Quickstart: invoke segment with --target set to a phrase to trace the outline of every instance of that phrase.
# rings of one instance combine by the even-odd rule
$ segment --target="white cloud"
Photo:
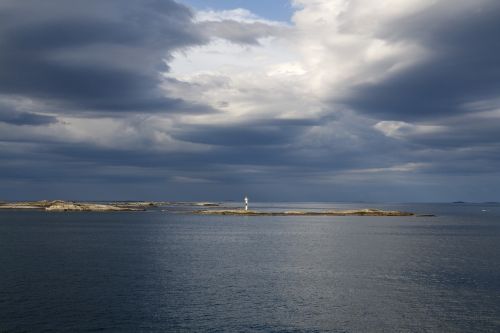
[[[404,173],[415,172],[424,168],[430,165],[429,163],[420,163],[413,162],[397,165],[387,167],[377,168],[358,169],[354,169],[347,171],[347,173],[356,174],[363,174],[384,173],[391,173],[395,172],[400,173]]]
[[[398,121],[381,121],[374,125],[375,129],[381,132],[388,137],[399,138],[409,137],[417,135],[435,134],[437,133],[444,132],[448,129],[444,126],[440,125],[434,125],[412,124],[406,122]]]
[[[284,22],[273,21],[264,19],[260,17],[248,10],[243,8],[236,8],[238,9],[215,11],[217,10],[210,10],[200,11],[196,12],[195,18],[195,22],[220,22],[228,20],[236,21],[242,23],[263,23],[271,25],[285,25]]]
[[[400,70],[417,63],[425,58],[428,52],[424,47],[413,42],[385,39],[376,32],[384,30],[393,19],[424,8],[432,1],[389,1],[303,0],[298,0],[294,2],[300,8],[292,18],[295,25],[295,33],[290,38],[294,39],[301,55],[303,66],[310,74],[310,83],[320,98],[329,99],[340,97],[348,91],[349,87],[355,84],[378,81]]]
[[[425,59],[429,51],[414,42],[385,39],[377,34],[395,19],[420,11],[432,5],[434,1],[364,1],[298,0],[293,2],[297,9],[292,19],[293,24],[285,33],[265,38],[259,46],[241,46],[219,39],[213,40],[210,44],[175,53],[169,76],[197,86],[193,91],[176,91],[183,97],[209,104],[222,110],[226,121],[233,117],[238,118],[244,116],[276,118],[291,115],[315,116],[321,108],[325,113],[323,104],[326,100],[330,104],[348,93],[350,87],[356,84],[378,81]],[[278,25],[282,23],[265,20],[244,9],[226,11],[203,11],[196,14],[198,22],[232,20],[244,23],[261,22]],[[223,78],[224,84],[214,84]],[[327,112],[334,112],[330,105]]]

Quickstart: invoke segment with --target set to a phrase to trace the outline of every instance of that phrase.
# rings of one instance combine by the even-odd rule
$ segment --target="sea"
[[[251,209],[274,211],[367,208],[391,209],[436,215],[415,217],[253,216],[208,216],[191,214],[188,206],[169,206],[142,212],[115,212],[111,213],[77,212],[0,211],[0,332],[332,332],[500,332],[500,205],[494,203],[466,204],[294,203],[252,203]],[[235,208],[241,203],[225,203]]]

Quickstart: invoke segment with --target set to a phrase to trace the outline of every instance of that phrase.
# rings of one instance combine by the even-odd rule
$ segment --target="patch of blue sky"
[[[198,10],[229,10],[239,8],[244,8],[265,19],[289,22],[294,11],[290,0],[180,0],[179,2],[184,3]]]

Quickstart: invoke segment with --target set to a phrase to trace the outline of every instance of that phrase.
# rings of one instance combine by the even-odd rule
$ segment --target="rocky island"
[[[204,210],[194,211],[195,214],[208,215],[224,215],[247,216],[416,216],[415,213],[396,211],[387,211],[375,209],[366,209],[344,210],[313,211],[288,211],[280,212],[258,211],[239,209],[230,209],[228,210]]]
[[[146,210],[146,207],[151,205],[151,203],[140,202],[134,203],[112,203],[114,204],[104,203],[74,202],[70,201],[54,200],[55,201],[41,200],[43,201],[22,202],[4,203],[0,203],[0,209],[27,210],[63,211],[94,211],[98,212],[119,211],[142,211]]]
[[[130,201],[104,202],[82,202],[59,200],[42,200],[40,201],[3,202],[0,201],[0,210],[33,210],[56,211],[89,211],[102,212],[125,211],[144,211],[150,209],[169,206],[178,207],[189,207],[193,206],[198,207],[216,207],[220,205],[219,203],[207,202],[168,202]]]

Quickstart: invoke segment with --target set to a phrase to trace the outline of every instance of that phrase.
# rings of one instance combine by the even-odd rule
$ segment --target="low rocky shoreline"
[[[0,210],[35,210],[51,212],[109,212],[132,211],[143,211],[165,207],[206,207],[210,209],[201,210],[173,209],[174,212],[202,215],[221,215],[244,216],[434,216],[429,214],[423,215],[419,215],[410,212],[394,211],[374,209],[331,210],[321,211],[307,211],[303,210],[291,211],[260,211],[239,209],[220,207],[220,203],[202,202],[144,202],[140,201],[136,202],[131,201],[119,202],[81,202],[57,200],[44,200],[40,201],[10,202],[0,202]]]
[[[106,212],[129,211],[143,211],[154,208],[172,206],[189,207],[193,206],[198,207],[215,207],[219,206],[219,203],[206,202],[151,202],[145,201],[101,202],[82,202],[58,200],[43,200],[39,201],[7,202],[0,202],[0,210],[26,210],[61,211],[83,211]]]
[[[117,211],[143,211],[151,204],[146,202],[128,203],[118,203],[108,204],[81,202],[76,202],[57,200],[52,201],[44,200],[43,201],[23,202],[0,203],[0,209],[25,210],[63,211],[94,211],[98,212]]]
[[[245,216],[416,216],[415,213],[396,211],[387,211],[375,209],[338,210],[320,211],[291,211],[279,212],[257,211],[238,209],[232,210],[203,210],[195,211],[194,214],[207,215],[222,215]]]

